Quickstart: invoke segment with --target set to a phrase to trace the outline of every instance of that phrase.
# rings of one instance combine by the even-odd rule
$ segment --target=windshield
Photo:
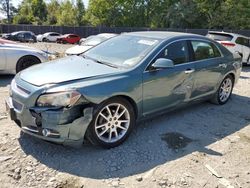
[[[88,38],[81,44],[84,46],[95,46],[108,39],[107,37],[99,36],[92,36]]]
[[[124,35],[120,35],[105,42],[91,49],[84,54],[84,56],[100,62],[109,64],[120,67],[130,67],[134,66],[140,62],[159,42],[159,40],[144,37],[136,36]]]

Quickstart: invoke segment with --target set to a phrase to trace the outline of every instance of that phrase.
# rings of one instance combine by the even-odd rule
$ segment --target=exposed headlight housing
[[[81,95],[79,92],[75,91],[68,91],[64,92],[61,92],[45,94],[41,95],[38,99],[36,103],[37,106],[40,107],[70,107],[72,106],[80,99]]]

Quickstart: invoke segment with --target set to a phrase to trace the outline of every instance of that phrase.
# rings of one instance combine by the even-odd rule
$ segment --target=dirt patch
[[[174,132],[170,132],[172,133],[168,133],[161,135],[161,139],[165,141],[170,149],[178,149],[185,148],[188,144],[192,142],[193,140],[187,137],[180,133]]]
[[[239,133],[239,136],[241,140],[246,142],[250,143],[250,136],[247,136],[247,135],[243,133]]]

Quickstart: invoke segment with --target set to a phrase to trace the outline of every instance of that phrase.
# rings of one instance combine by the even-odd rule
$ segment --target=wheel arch
[[[135,114],[135,119],[137,119],[138,115],[138,107],[136,103],[133,98],[130,97],[126,95],[117,95],[113,96],[105,100],[105,101],[116,98],[120,98],[124,99],[129,102],[132,106]]]
[[[235,82],[235,74],[232,72],[228,73],[225,77],[230,76],[233,78],[234,84]]]
[[[17,70],[19,63],[24,59],[30,57],[34,58],[39,61],[40,64],[42,62],[37,56],[33,55],[25,55],[21,57],[20,57],[17,62],[16,65],[16,70]]]

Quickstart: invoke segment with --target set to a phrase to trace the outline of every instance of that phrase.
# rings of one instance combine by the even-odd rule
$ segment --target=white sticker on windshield
[[[155,44],[157,41],[158,40],[139,40],[138,42],[139,44],[143,44],[151,46]]]

